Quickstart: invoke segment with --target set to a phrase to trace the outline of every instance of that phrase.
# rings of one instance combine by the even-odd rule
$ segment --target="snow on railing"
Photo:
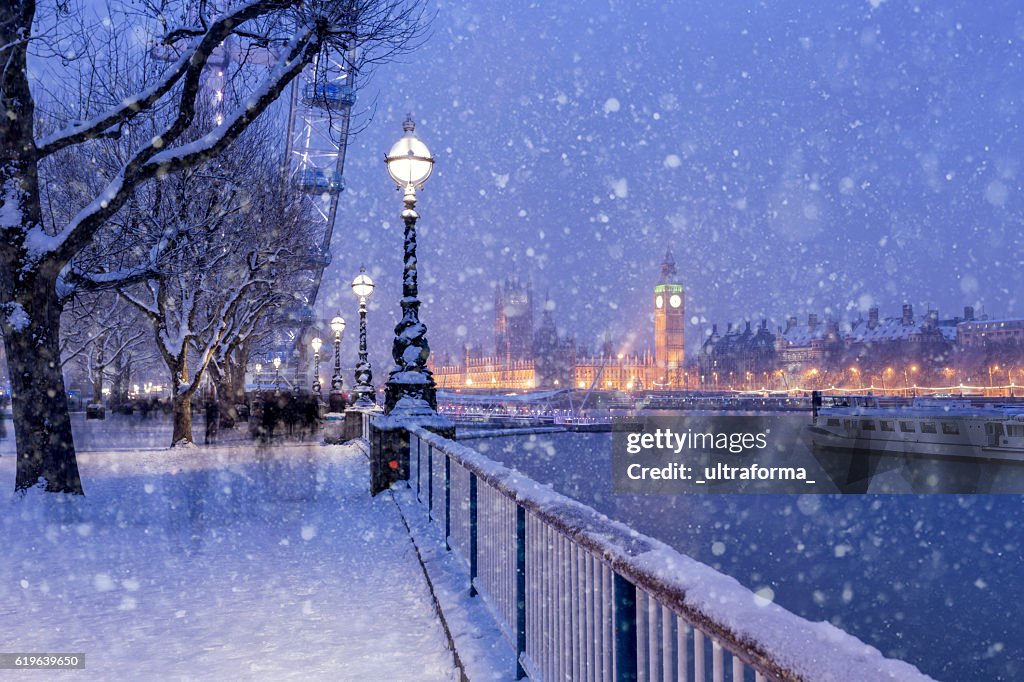
[[[809,622],[744,588],[737,581],[485,457],[470,448],[417,427],[410,428],[410,483],[432,522],[443,524],[446,547],[464,562],[470,577],[469,595],[482,598],[516,652],[516,676],[540,680],[632,680],[731,681],[796,680],[838,682],[930,679],[908,663],[883,657],[879,651],[830,624]]]

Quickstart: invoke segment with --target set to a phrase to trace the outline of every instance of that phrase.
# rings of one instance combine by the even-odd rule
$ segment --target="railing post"
[[[516,602],[516,679],[521,679],[527,675],[521,661],[526,649],[526,523],[525,508],[516,503],[516,576],[515,580],[516,590],[515,596]]]
[[[478,568],[477,512],[477,477],[476,473],[470,472],[469,487],[469,525],[470,545],[469,549],[470,573],[470,596],[476,596],[477,592],[474,583],[477,576]]]
[[[444,535],[446,552],[451,550],[449,539],[451,532],[451,459],[446,453],[444,461],[444,476],[445,498],[445,528]]]
[[[618,574],[613,573],[614,635],[615,678],[617,682],[635,682],[638,678],[637,651],[637,619],[636,586]]]
[[[432,514],[433,508],[433,445],[428,443],[428,478],[427,483],[428,505],[428,520],[433,520]]]
[[[418,436],[416,436],[416,496],[418,501],[422,503],[421,492],[421,483],[422,473],[420,451],[422,442]]]

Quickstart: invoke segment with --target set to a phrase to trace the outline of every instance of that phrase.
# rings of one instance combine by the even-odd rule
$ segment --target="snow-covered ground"
[[[292,444],[263,449],[240,445],[179,451],[152,448],[129,452],[115,450],[129,443],[110,444],[115,451],[80,454],[79,463],[87,495],[82,499],[31,492],[25,499],[12,495],[15,457],[0,457],[0,634],[0,652],[84,652],[87,667],[75,679],[212,679],[449,680],[458,677],[409,536],[389,496],[368,497],[368,461],[355,447]]]

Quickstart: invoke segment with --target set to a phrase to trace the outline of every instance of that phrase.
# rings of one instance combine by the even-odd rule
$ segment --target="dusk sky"
[[[769,317],[773,328],[791,314],[854,319],[876,304],[884,315],[898,315],[904,301],[921,313],[930,304],[948,318],[970,305],[993,316],[1024,314],[1021,174],[1024,14],[1018,3],[860,1],[837,3],[603,2],[514,4],[477,0],[437,3],[431,37],[416,53],[376,71],[360,93],[361,130],[350,143],[344,192],[322,306],[326,315],[339,303],[355,318],[349,283],[364,261],[379,284],[370,325],[375,365],[380,363],[398,313],[401,260],[400,195],[392,189],[382,160],[410,111],[438,164],[419,201],[422,314],[434,352],[457,352],[464,342],[493,351],[493,283],[508,276],[532,277],[538,305],[550,289],[558,325],[594,349],[607,330],[619,346],[634,332],[639,350],[650,345],[650,292],[667,245],[672,245],[687,294],[687,351],[691,356],[709,324]]]

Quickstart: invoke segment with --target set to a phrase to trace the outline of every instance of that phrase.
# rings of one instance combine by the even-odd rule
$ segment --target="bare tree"
[[[64,309],[62,325],[68,331],[61,334],[62,364],[79,363],[89,378],[93,389],[91,404],[101,404],[106,381],[109,377],[113,384],[110,388],[112,408],[127,400],[127,389],[134,357],[150,339],[140,324],[137,313],[112,292],[82,295]]]
[[[146,262],[116,271],[68,273],[70,263],[93,243],[101,229],[127,206],[140,186],[152,179],[197,166],[217,156],[276,100],[288,83],[319,55],[332,51],[343,55],[355,47],[361,63],[348,65],[354,71],[408,48],[422,31],[420,0],[245,0],[219,12],[214,3],[143,0],[112,5],[107,13],[117,32],[154,34],[177,55],[172,63],[140,73],[140,52],[100,64],[89,31],[68,29],[77,14],[62,1],[41,9],[36,0],[10,0],[0,5],[0,271],[0,315],[14,397],[13,405],[18,454],[16,490],[25,490],[42,482],[46,490],[82,494],[60,361],[61,282],[112,286],[138,277]],[[43,210],[41,185],[59,152],[121,133],[141,116],[159,110],[168,112],[165,126],[135,146],[119,170],[66,221],[50,222]],[[274,47],[277,57],[263,68],[243,60],[236,69],[236,85],[246,94],[202,135],[183,141],[183,134],[193,127],[203,74],[216,49],[231,38],[241,50]],[[58,86],[63,63],[81,86],[82,115],[79,120],[54,121],[53,132],[37,130],[37,96],[47,84],[33,81],[33,73],[46,73]],[[97,65],[115,73],[115,81],[143,83],[132,95],[115,100],[80,76],[97,71]],[[44,67],[28,70],[28,57],[32,49]],[[249,268],[257,271],[264,264],[256,254]]]
[[[191,400],[201,386],[206,372],[212,370],[215,382],[222,383],[237,373],[232,364],[267,311],[290,300],[291,281],[304,270],[303,256],[316,247],[315,234],[281,182],[264,125],[256,125],[245,134],[245,143],[227,151],[216,162],[173,173],[163,180],[147,218],[152,244],[173,234],[151,272],[138,284],[120,287],[118,292],[151,322],[154,341],[170,373],[174,414],[172,445],[194,442],[191,429]]]

